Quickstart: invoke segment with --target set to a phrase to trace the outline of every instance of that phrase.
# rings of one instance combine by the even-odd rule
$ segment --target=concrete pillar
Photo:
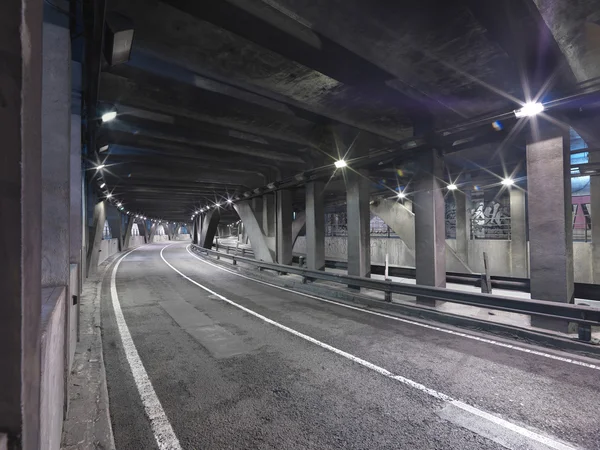
[[[2,347],[0,354],[0,427],[15,448],[40,449],[40,420],[41,272],[41,163],[42,159],[40,138],[41,128],[42,18],[43,2],[31,0],[5,0],[0,3],[0,52],[3,56],[0,80],[0,135],[2,139],[2,162],[0,172],[3,187],[0,191],[0,201],[2,205],[3,229],[0,239],[0,252],[3,256],[0,284],[3,290],[0,305],[0,340]]]
[[[324,200],[324,183],[321,181],[314,181],[306,184],[306,258],[307,268],[311,270],[324,270],[325,264],[325,223]]]
[[[252,205],[252,209],[254,212],[254,214],[259,225],[262,231],[264,231],[263,220],[263,211],[264,213],[263,204],[264,202],[262,197],[256,197],[251,200]]]
[[[71,114],[71,66],[69,21],[67,17],[46,6],[44,14],[43,37],[42,105],[42,231],[42,286],[68,286],[70,279],[70,204]]]
[[[89,276],[96,272],[98,266],[99,256],[103,233],[104,224],[106,220],[106,201],[99,201],[94,207],[92,231],[92,240],[87,257],[87,276]]]
[[[422,151],[419,161],[419,172],[417,176],[413,206],[415,217],[415,247],[416,283],[420,285],[439,287],[445,287],[446,283],[445,207],[442,188],[443,170],[443,160],[435,149]],[[428,306],[435,306],[437,301],[425,298],[417,298],[417,303]]]
[[[214,238],[219,224],[220,218],[220,209],[216,207],[209,210],[204,216],[203,223],[202,232],[199,245],[207,249],[211,249],[213,244]]]
[[[70,175],[70,262],[81,265],[82,260],[83,238],[82,230],[83,226],[83,201],[82,178],[82,158],[81,135],[81,64],[77,63],[72,63],[72,103],[71,114],[70,161],[69,165]]]
[[[590,208],[591,220],[592,260],[592,266],[593,284],[600,284],[600,176],[590,176]],[[589,163],[596,164],[600,163],[600,152],[594,151],[589,153]]]
[[[148,241],[149,243],[153,243],[154,242],[154,238],[156,234],[157,225],[153,223],[150,228]]]
[[[346,169],[347,187],[347,204],[348,256],[348,274],[361,277],[370,277],[370,211],[369,186],[368,173],[364,170],[356,170]]]
[[[266,194],[262,196],[263,202],[263,215],[262,224],[263,232],[265,236],[270,237],[275,236],[276,231],[275,208],[275,194]]]
[[[288,190],[281,190],[276,192],[277,222],[276,236],[277,262],[280,264],[291,265],[292,261],[292,250],[293,246],[292,241],[292,223],[293,219],[292,198],[292,193]]]
[[[111,238],[119,240],[119,249],[120,251],[124,249],[123,244],[122,227],[121,214],[117,208],[117,207],[107,202],[106,209],[106,219],[108,223],[111,230]]]
[[[527,144],[527,166],[528,188],[527,204],[529,215],[530,264],[531,296],[536,299],[569,303],[573,302],[574,282],[572,232],[572,219],[569,135],[559,130],[544,129],[540,138]],[[531,317],[531,325],[557,331],[568,332],[567,324],[549,319]]]
[[[515,277],[521,277],[525,278],[529,277],[528,262],[527,236],[526,213],[526,198],[525,191],[517,186],[510,187],[510,213],[511,219],[510,223],[511,229],[511,275]]]
[[[298,237],[302,231],[306,229],[306,211],[299,211],[295,213],[295,218],[292,223],[292,249]]]
[[[466,193],[456,190],[451,192],[454,197],[456,208],[456,251],[457,255],[464,263],[468,265],[468,248],[470,237],[470,217],[467,208]]]
[[[126,230],[124,235],[123,244],[123,250],[128,249],[131,245],[131,240],[132,230],[134,222],[134,218],[129,215],[127,217],[127,223]]]

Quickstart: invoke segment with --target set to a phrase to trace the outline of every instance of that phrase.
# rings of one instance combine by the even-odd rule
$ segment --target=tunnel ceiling
[[[349,135],[368,135],[371,148],[391,148],[410,137],[495,113],[512,111],[530,92],[537,93],[551,78],[548,93],[557,96],[572,89],[582,76],[581,62],[576,53],[565,48],[565,35],[587,22],[600,1],[584,2],[565,15],[565,28],[546,5],[538,7],[533,0],[504,0],[496,3],[477,0],[422,0],[418,2],[400,2],[393,0],[130,0],[108,2],[108,12],[118,12],[132,19],[135,32],[130,62],[111,67],[104,61],[99,79],[99,111],[114,107],[119,114],[116,120],[101,125],[97,132],[97,147],[110,146],[97,156],[105,162],[104,178],[110,191],[130,209],[154,217],[185,221],[198,206],[261,186],[285,176],[332,162],[330,155],[347,149],[339,148],[338,129]],[[395,167],[378,166],[371,172],[375,180],[398,173]],[[485,162],[491,151],[484,135],[483,150],[475,153]]]

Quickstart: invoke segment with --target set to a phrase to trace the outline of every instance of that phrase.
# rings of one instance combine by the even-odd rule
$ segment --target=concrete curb
[[[214,258],[208,258],[208,260],[253,278],[303,293],[318,296],[325,299],[403,318],[430,325],[434,322],[441,323],[457,328],[457,331],[468,331],[474,334],[489,338],[491,334],[509,344],[515,344],[515,340],[521,345],[525,344],[541,345],[547,348],[576,354],[593,359],[595,364],[600,357],[600,345],[588,344],[577,340],[551,334],[531,330],[515,326],[497,323],[440,311],[433,308],[403,304],[394,302],[390,303],[353,292],[347,289],[316,283],[303,284],[300,280],[295,280],[288,276],[283,278],[267,270],[260,271],[244,267],[239,263],[235,266]],[[205,255],[196,255],[206,259]]]
[[[70,386],[69,413],[64,423],[61,448],[65,450],[94,450],[98,449],[115,450],[115,444],[111,425],[105,367],[103,357],[101,314],[101,304],[102,284],[114,261],[125,252],[119,252],[103,262],[98,271],[83,283],[81,303],[81,331],[80,340],[77,345],[73,367],[69,381]]]

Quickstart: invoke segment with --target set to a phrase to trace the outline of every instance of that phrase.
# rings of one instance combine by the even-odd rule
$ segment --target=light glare
[[[527,117],[531,117],[536,115],[544,111],[544,105],[540,103],[529,102],[524,105],[521,109],[514,111],[515,117],[518,118]]]
[[[117,115],[117,113],[116,111],[112,111],[110,112],[104,113],[102,116],[102,122],[107,122],[115,119]]]
[[[447,186],[447,189],[453,191],[451,190],[456,190],[457,188],[458,187],[454,184],[452,183]]]
[[[506,178],[502,180],[502,184],[505,186],[510,186],[514,184],[514,180],[511,178]]]
[[[345,160],[339,160],[335,162],[335,167],[338,168],[343,168],[347,166],[347,164]]]

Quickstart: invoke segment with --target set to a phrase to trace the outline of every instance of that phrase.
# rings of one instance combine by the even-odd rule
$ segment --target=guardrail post
[[[229,254],[229,247],[226,247],[226,254]]]
[[[489,270],[487,253],[483,251],[484,273],[483,275],[482,273],[481,291],[482,293],[486,293],[491,294],[492,292],[491,278],[489,274]]]
[[[384,300],[387,302],[392,302],[392,293],[390,291],[386,291],[385,294]]]
[[[246,255],[245,254],[245,248],[242,248],[241,251],[242,256]]]
[[[237,265],[237,262],[234,256],[232,259],[232,263],[233,265]]]
[[[578,336],[579,340],[587,342],[591,341],[591,325],[583,324],[579,324],[578,327]]]

